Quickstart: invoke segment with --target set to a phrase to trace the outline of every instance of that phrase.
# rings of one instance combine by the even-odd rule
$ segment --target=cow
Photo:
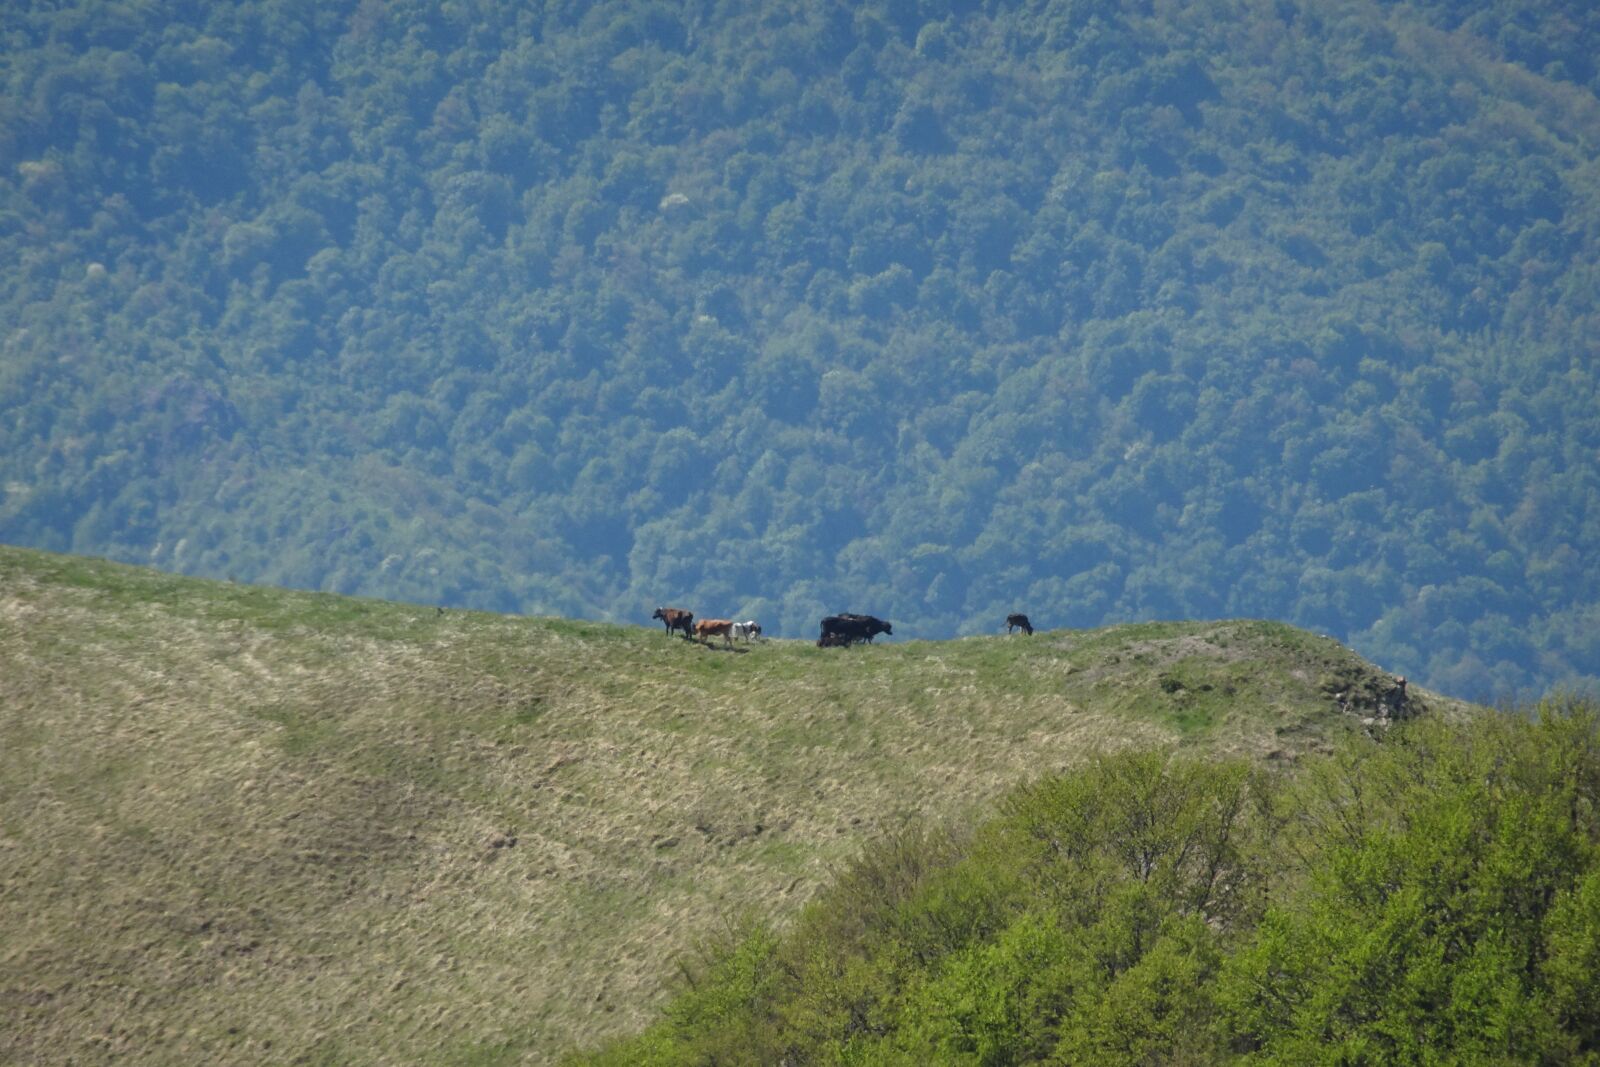
[[[834,647],[847,647],[851,642],[841,633],[824,631],[820,636],[817,642],[817,647],[821,648]]]
[[[831,634],[841,637],[845,646],[863,640],[871,643],[873,637],[879,633],[893,634],[891,623],[872,616],[843,613],[826,617],[821,620],[821,635],[825,638]]]
[[[748,643],[753,639],[759,639],[762,635],[762,629],[759,623],[753,619],[742,622],[734,622],[732,629],[733,637],[742,639]]]
[[[732,647],[732,629],[735,624],[729,620],[708,619],[695,622],[694,627],[696,636],[708,644],[712,636],[722,636],[729,647]]]
[[[876,633],[887,633],[892,635],[892,627],[888,622],[869,615],[850,613],[840,613],[839,617],[862,624],[865,628],[865,640],[871,644]]]
[[[1033,628],[1027,616],[1020,613],[1014,613],[1007,616],[1007,634],[1012,633],[1014,629],[1020,629],[1026,634],[1032,636]]]
[[[666,627],[666,631],[669,636],[676,630],[682,630],[686,640],[694,635],[693,621],[694,617],[691,612],[669,607],[657,607],[651,618],[663,621]]]

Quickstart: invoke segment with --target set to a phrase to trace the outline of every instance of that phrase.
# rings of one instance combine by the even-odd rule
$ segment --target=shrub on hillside
[[[1526,717],[1495,713],[1457,724],[1423,719],[1276,777],[1240,761],[1205,762],[1148,751],[1101,757],[1079,770],[1022,787],[968,840],[914,834],[869,850],[783,934],[753,933],[689,986],[650,1032],[588,1063],[1022,1063],[1593,1062],[1600,1053],[1600,1015],[1592,1005],[1600,964],[1600,706],[1551,700]]]

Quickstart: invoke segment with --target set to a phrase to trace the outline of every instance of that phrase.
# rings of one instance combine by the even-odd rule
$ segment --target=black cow
[[[866,633],[865,640],[871,644],[876,633],[887,633],[892,635],[892,628],[889,623],[874,616],[850,613],[840,613],[839,617],[866,625]]]
[[[692,638],[694,634],[694,617],[691,612],[669,607],[658,607],[652,615],[652,619],[659,619],[664,622],[669,637],[674,630],[682,630],[686,639]]]
[[[869,644],[877,633],[893,634],[891,623],[872,616],[847,613],[825,617],[821,621],[821,636],[825,639],[834,634],[846,645],[852,644],[856,641],[867,641]]]
[[[1032,636],[1033,628],[1026,614],[1014,613],[1007,616],[1007,631],[1009,635],[1015,629],[1020,629],[1026,634]]]

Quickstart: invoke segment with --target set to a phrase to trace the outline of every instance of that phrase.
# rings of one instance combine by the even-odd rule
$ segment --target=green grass
[[[1376,683],[1375,670],[1335,643],[1279,625],[1251,622],[1167,623],[938,642],[895,639],[842,651],[774,640],[735,654],[665,636],[660,627],[507,617],[185,579],[109,564],[0,547],[0,1006],[0,1062],[531,1062],[641,1026],[660,1001],[677,957],[742,915],[788,916],[862,844],[914,820],[962,819],[1017,782],[1129,743],[1290,758],[1360,727],[1335,707],[1329,687]]]

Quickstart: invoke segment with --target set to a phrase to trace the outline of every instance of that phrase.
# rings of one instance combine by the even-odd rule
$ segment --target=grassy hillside
[[[194,1062],[232,1058],[317,1062],[480,1062],[533,1058],[638,1027],[659,1001],[676,955],[742,915],[787,916],[862,842],[915,818],[959,818],[1020,780],[1132,742],[1288,759],[1361,728],[1333,694],[1372,692],[1384,679],[1335,641],[1261,622],[1165,623],[935,642],[901,639],[845,651],[780,640],[730,652],[667,638],[659,629],[477,614],[178,578],[117,565],[0,547],[0,1012],[0,1062]],[[1452,702],[1418,693],[1435,710]]]

